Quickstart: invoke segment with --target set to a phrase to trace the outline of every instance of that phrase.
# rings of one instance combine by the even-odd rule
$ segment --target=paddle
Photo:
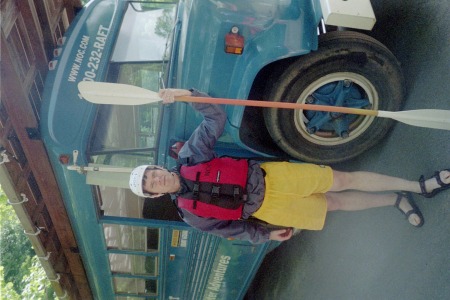
[[[233,105],[294,109],[333,112],[379,117],[392,119],[409,125],[428,128],[450,130],[450,110],[426,109],[394,112],[377,110],[371,110],[343,107],[330,106],[296,103],[280,102],[249,100],[242,100],[222,98],[202,97],[184,96],[175,98],[176,101],[181,101],[203,103],[209,103]],[[158,93],[139,87],[130,85],[113,83],[82,81],[78,85],[81,96],[91,103],[100,104],[131,105],[139,105],[153,103],[161,101]]]

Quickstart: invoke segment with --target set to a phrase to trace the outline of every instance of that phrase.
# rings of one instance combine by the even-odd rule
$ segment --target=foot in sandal
[[[445,169],[447,170],[436,171],[434,175],[427,180],[426,181],[423,175],[422,175],[419,180],[421,191],[420,195],[421,195],[427,198],[431,198],[442,191],[450,188],[450,169]]]
[[[419,209],[416,205],[410,192],[397,192],[397,198],[396,202],[394,206],[399,209],[402,214],[404,214],[410,224],[416,227],[421,227],[424,223],[424,219],[422,214]]]

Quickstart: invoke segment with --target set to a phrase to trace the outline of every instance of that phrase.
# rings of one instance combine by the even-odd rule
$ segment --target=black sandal
[[[419,181],[421,191],[420,195],[421,195],[427,198],[431,198],[433,197],[440,192],[450,188],[450,183],[443,183],[440,177],[440,172],[443,171],[449,171],[450,173],[450,169],[444,169],[446,170],[436,171],[435,174],[431,177],[429,179],[435,178],[440,187],[436,188],[432,191],[431,192],[427,192],[425,184],[425,179],[423,175],[422,174],[420,178]]]
[[[423,226],[424,222],[424,218],[420,210],[417,206],[414,201],[411,193],[409,192],[399,192],[398,191],[397,196],[396,202],[394,206],[404,215],[410,224],[416,227],[420,227]],[[403,198],[404,199],[405,199],[412,208],[408,211],[406,212],[400,208],[400,204]],[[420,218],[420,222],[416,225],[410,223],[409,220],[409,216],[413,214],[415,214]]]

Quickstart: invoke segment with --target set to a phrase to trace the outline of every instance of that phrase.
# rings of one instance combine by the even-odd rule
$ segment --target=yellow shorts
[[[327,211],[327,203],[324,193],[330,190],[333,183],[333,176],[331,167],[311,164],[306,164],[283,162],[269,162],[261,164],[261,168],[266,172],[265,181],[265,195],[263,203],[259,210],[254,213],[253,216],[266,222],[275,225],[313,230],[319,230],[323,228]]]

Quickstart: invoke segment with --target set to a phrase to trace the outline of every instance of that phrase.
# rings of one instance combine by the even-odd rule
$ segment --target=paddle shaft
[[[374,110],[370,110],[354,108],[332,106],[318,105],[297,103],[281,102],[266,101],[248,100],[243,100],[223,98],[197,97],[189,96],[179,96],[174,98],[177,101],[183,101],[201,103],[209,103],[230,105],[245,106],[276,108],[295,109],[299,109],[317,111],[335,112],[339,113],[352,114],[374,116],[378,116],[378,111]]]
[[[161,101],[158,93],[144,88],[130,85],[99,82],[80,81],[78,85],[80,91],[83,97],[89,101],[99,104],[141,105]],[[316,111],[336,112],[339,113],[373,116],[378,116],[378,111],[372,110],[344,107],[296,103],[272,101],[248,100],[244,100],[225,98],[204,97],[184,96],[177,96],[174,100],[179,101],[202,103],[209,103],[231,105],[275,108],[296,109],[300,109]]]
[[[409,125],[428,128],[450,130],[450,110],[426,109],[395,112],[345,107],[295,103],[262,100],[244,100],[224,98],[201,97],[185,96],[179,96],[174,99],[180,101],[245,106],[265,107],[269,108],[306,110],[315,111],[321,111],[368,116],[392,119]],[[140,105],[154,103],[161,101],[158,93],[140,87],[123,84],[81,81],[78,85],[81,94],[84,98],[93,103],[100,104],[131,105]]]

